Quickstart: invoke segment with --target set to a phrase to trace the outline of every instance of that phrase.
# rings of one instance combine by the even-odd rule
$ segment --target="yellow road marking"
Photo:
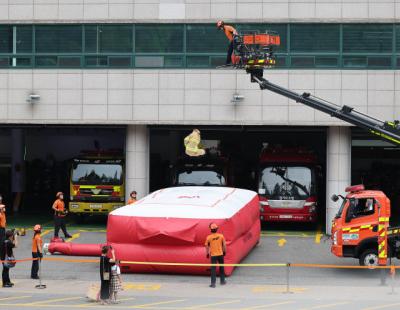
[[[117,301],[125,301],[129,300],[133,300],[137,299],[132,297],[130,298],[123,298],[119,299],[118,297]]]
[[[292,304],[295,302],[291,301],[285,301],[287,302],[282,302],[270,304],[261,305],[257,306],[242,308],[238,310],[246,310],[261,309],[273,307],[288,304]]]
[[[73,297],[63,298],[52,299],[40,301],[29,303],[25,304],[28,305],[38,305],[47,304],[55,302],[66,301],[79,299],[83,299],[82,298],[81,296],[77,297]]]
[[[70,242],[80,237],[80,233],[77,233],[73,234],[71,238],[68,239],[64,242]]]
[[[149,291],[155,291],[160,289],[161,288],[161,284],[150,284],[134,283],[126,282],[128,283],[124,283],[123,286],[124,290],[132,290]]]
[[[276,286],[270,285],[268,286],[257,286],[252,288],[252,292],[255,293],[269,292],[278,293],[286,292],[287,289],[286,286]],[[307,288],[297,287],[292,287],[289,289],[293,292],[303,292],[307,290]]]
[[[46,235],[52,231],[53,230],[48,229],[50,230],[46,230],[42,233],[41,234],[42,237]]]
[[[86,229],[77,229],[78,232],[83,232],[96,233],[100,233],[107,232],[107,230],[105,229],[92,229],[94,230]]]
[[[174,300],[159,302],[150,303],[138,305],[134,305],[129,307],[130,308],[144,308],[151,307],[157,305],[168,304],[182,302],[186,300],[184,299],[180,299],[178,300]]]
[[[286,239],[282,238],[277,241],[279,247],[283,247],[286,243],[287,242]]]
[[[220,305],[227,304],[237,303],[241,301],[242,300],[231,300],[233,301],[228,301],[215,303],[200,305],[190,307],[186,307],[183,309],[200,309],[205,307],[216,306]]]
[[[321,231],[321,226],[318,226],[317,232],[315,236],[315,242],[316,244],[320,244],[321,238],[323,235]]]
[[[350,303],[348,302],[340,302],[338,303],[326,304],[322,305],[314,306],[313,307],[300,309],[301,310],[305,310],[322,309],[334,307],[341,305],[345,305]]]
[[[31,295],[29,296],[18,296],[12,297],[0,298],[0,301],[5,300],[10,300],[21,299],[33,297]]]
[[[71,305],[71,307],[88,308],[95,308],[99,306],[100,305],[94,302],[88,300],[86,303],[74,305]],[[127,298],[117,299],[118,302],[131,300],[135,300],[137,298],[133,298]],[[112,305],[114,307],[118,307],[113,304],[109,304]],[[128,306],[124,306],[125,309]],[[105,307],[102,305],[101,305],[101,306]]]
[[[398,306],[400,305],[400,303],[393,303],[395,304],[390,304],[378,306],[366,308],[362,309],[364,310],[371,310],[382,309]]]

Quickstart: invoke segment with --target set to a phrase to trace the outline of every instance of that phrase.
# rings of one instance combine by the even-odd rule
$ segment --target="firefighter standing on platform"
[[[225,25],[224,21],[221,21],[221,20],[217,22],[217,27],[218,29],[223,30],[226,36],[230,42],[228,48],[226,61],[226,65],[230,64],[232,61],[231,56],[233,52],[234,46],[234,36],[238,34],[235,28],[229,25]]]
[[[32,279],[39,279],[38,273],[39,269],[39,262],[38,260],[42,258],[43,254],[42,250],[43,242],[41,236],[41,225],[38,224],[34,226],[34,234],[32,240],[32,257],[34,260],[32,261],[31,276]]]
[[[56,196],[56,198],[57,198],[53,204],[52,209],[53,209],[55,213],[54,218],[55,226],[54,237],[58,237],[59,231],[61,227],[62,232],[63,231],[65,238],[71,238],[72,236],[68,234],[67,230],[66,229],[65,218],[68,212],[65,208],[65,204],[63,200],[63,194],[62,192],[58,192]]]
[[[218,227],[216,223],[210,223],[209,227],[211,231],[211,234],[207,236],[205,243],[206,251],[206,257],[209,258],[211,257],[211,264],[219,263],[220,264],[224,264],[224,257],[226,253],[226,242],[224,236],[221,234],[217,233]],[[216,266],[211,266],[211,283],[210,287],[215,288],[216,286]],[[226,285],[225,277],[224,266],[219,265],[220,281],[220,285]]]

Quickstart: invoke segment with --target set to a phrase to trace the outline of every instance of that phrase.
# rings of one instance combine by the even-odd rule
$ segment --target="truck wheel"
[[[359,262],[360,266],[378,266],[378,255],[377,250],[373,249],[367,249],[360,255]]]

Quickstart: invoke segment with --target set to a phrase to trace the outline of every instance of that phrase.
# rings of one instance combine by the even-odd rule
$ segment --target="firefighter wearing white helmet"
[[[41,233],[42,227],[38,224],[34,226],[33,230],[34,232],[32,240],[32,255],[33,261],[32,259],[31,278],[34,279],[39,279],[38,273],[39,269],[39,261],[43,256],[43,242],[41,237]]]

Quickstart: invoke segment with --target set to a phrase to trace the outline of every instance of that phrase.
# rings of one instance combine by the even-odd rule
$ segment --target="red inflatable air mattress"
[[[204,244],[206,237],[210,233],[209,224],[214,221],[219,227],[218,232],[223,234],[227,242],[227,252],[225,258],[225,263],[238,263],[247,255],[260,239],[259,201],[256,193],[248,190],[222,187],[176,187],[159,190],[147,196],[136,203],[115,210],[109,214],[107,230],[107,243],[114,247],[117,259],[126,261],[193,263],[209,263],[209,259],[206,258]],[[144,265],[122,264],[122,271],[124,272],[208,274],[210,267]],[[226,274],[230,276],[234,267],[226,267]]]

